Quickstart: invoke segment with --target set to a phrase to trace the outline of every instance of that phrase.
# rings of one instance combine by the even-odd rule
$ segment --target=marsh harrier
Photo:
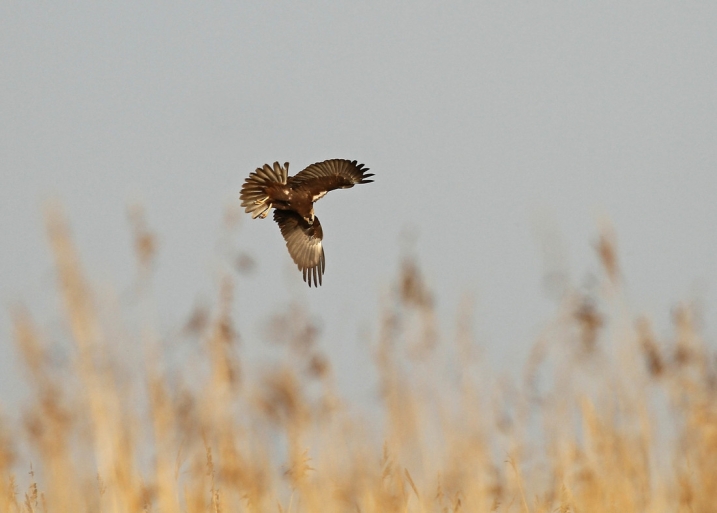
[[[252,214],[252,218],[265,218],[273,206],[274,210],[274,219],[278,224],[290,255],[310,287],[321,285],[325,266],[324,250],[322,245],[323,233],[319,220],[314,214],[313,204],[331,190],[351,188],[355,185],[373,182],[369,177],[374,176],[363,164],[343,159],[332,159],[311,165],[292,177],[288,176],[289,163],[285,163],[283,167],[276,161],[272,167],[266,164],[249,175],[242,188],[240,196],[245,211]]]

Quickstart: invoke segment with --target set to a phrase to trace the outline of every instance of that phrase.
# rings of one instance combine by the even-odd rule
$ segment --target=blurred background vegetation
[[[129,212],[137,256],[136,315],[128,316],[87,280],[62,210],[55,206],[47,209],[47,234],[54,260],[64,337],[44,332],[33,319],[32,305],[13,306],[14,341],[23,360],[29,391],[18,415],[6,414],[0,424],[0,510],[10,512],[236,512],[389,512],[510,512],[709,512],[717,502],[717,414],[715,358],[700,334],[700,308],[686,303],[674,306],[671,337],[657,338],[649,320],[628,308],[614,234],[603,228],[595,247],[602,268],[590,289],[563,288],[555,311],[535,341],[525,366],[506,378],[487,366],[473,335],[472,297],[463,297],[453,330],[443,334],[435,315],[436,301],[415,258],[405,257],[386,295],[378,299],[380,318],[369,345],[374,365],[366,379],[376,379],[377,401],[371,412],[347,399],[338,388],[333,366],[322,349],[319,320],[299,302],[281,309],[267,322],[266,339],[277,348],[271,365],[259,366],[242,358],[241,327],[231,313],[237,276],[252,270],[253,256],[237,253],[233,269],[222,270],[215,300],[198,308],[173,331],[159,330],[153,315],[151,277],[158,244],[138,207]],[[168,360],[168,349],[179,339],[191,339],[198,349],[177,366]],[[138,348],[134,359],[123,356],[127,347]]]

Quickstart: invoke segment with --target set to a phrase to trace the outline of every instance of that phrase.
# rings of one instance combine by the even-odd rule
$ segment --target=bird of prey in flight
[[[272,167],[267,164],[251,173],[243,185],[240,196],[242,207],[255,218],[265,218],[273,206],[274,210],[274,219],[278,224],[290,255],[310,287],[321,285],[325,266],[324,250],[322,245],[323,233],[319,219],[314,215],[313,204],[331,190],[351,188],[355,185],[373,182],[369,177],[374,176],[363,164],[343,159],[332,159],[311,165],[294,176],[288,177],[289,162],[282,167],[276,161]]]

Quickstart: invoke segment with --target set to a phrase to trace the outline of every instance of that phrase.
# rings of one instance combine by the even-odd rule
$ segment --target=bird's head
[[[304,208],[300,209],[298,212],[309,225],[312,226],[314,222],[315,218],[314,212],[313,205],[309,204],[304,206]]]

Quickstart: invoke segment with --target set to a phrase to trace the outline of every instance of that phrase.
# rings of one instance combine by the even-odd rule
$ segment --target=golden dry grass
[[[0,511],[5,512],[308,512],[706,512],[717,511],[717,400],[715,360],[700,337],[694,310],[684,305],[674,308],[673,335],[658,340],[648,319],[632,314],[624,301],[614,237],[606,230],[596,247],[604,279],[593,292],[568,291],[536,343],[518,382],[491,376],[476,350],[471,331],[471,301],[466,298],[458,315],[455,333],[439,336],[432,295],[415,263],[407,259],[382,307],[379,331],[372,342],[381,398],[379,413],[364,414],[338,394],[332,367],[320,349],[316,326],[298,305],[272,320],[271,337],[281,341],[285,356],[262,374],[243,370],[232,316],[233,278],[226,273],[213,309],[195,311],[180,333],[200,341],[203,358],[195,364],[197,376],[175,375],[163,365],[159,343],[148,322],[136,334],[102,318],[94,290],[87,282],[60,209],[50,209],[46,222],[71,346],[67,363],[54,362],[47,334],[38,329],[27,308],[13,309],[15,341],[27,370],[31,398],[24,406],[19,426],[7,419],[0,424]],[[140,380],[126,380],[111,348],[125,337],[139,337],[147,348]],[[131,213],[142,284],[150,270],[157,245],[139,209]]]

